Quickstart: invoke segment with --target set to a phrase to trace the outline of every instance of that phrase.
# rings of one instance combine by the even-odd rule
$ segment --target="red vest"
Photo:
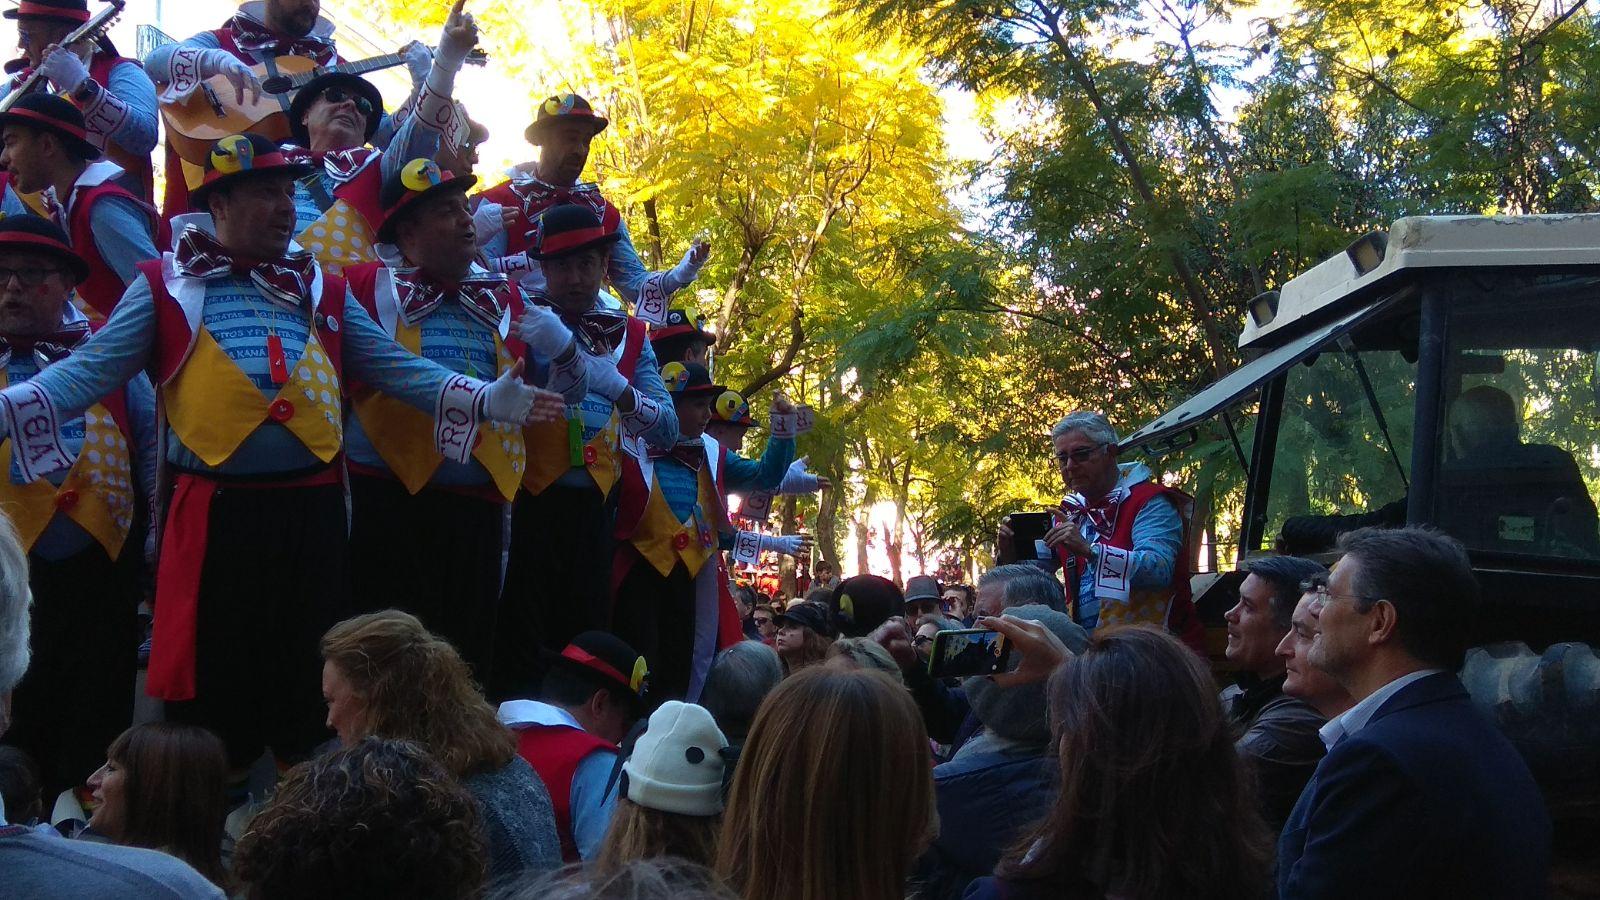
[[[1185,493],[1148,480],[1132,486],[1117,512],[1112,536],[1096,541],[1119,549],[1131,551],[1134,547],[1132,531],[1138,514],[1147,503],[1158,497],[1166,497],[1173,505],[1183,523],[1183,534],[1178,555],[1174,561],[1169,601],[1162,624],[1173,634],[1203,656],[1206,655],[1204,631],[1192,604],[1187,557],[1188,513],[1193,501]],[[1058,545],[1055,553],[1066,574],[1066,590],[1070,611],[1076,621],[1080,575],[1091,562],[1089,557],[1070,555],[1064,546]]]
[[[518,731],[518,754],[532,766],[546,786],[551,798],[564,862],[572,863],[580,860],[573,831],[571,801],[572,782],[578,765],[592,753],[602,750],[616,751],[617,747],[580,729],[562,725],[532,725]]]
[[[535,227],[534,220],[547,208],[566,202],[572,202],[589,207],[596,215],[608,232],[616,230],[620,223],[620,212],[596,190],[579,192],[551,191],[547,197],[530,199],[528,203],[512,189],[512,180],[508,180],[482,192],[480,196],[489,201],[519,211],[514,226],[508,228],[506,254],[512,255],[532,248],[531,234]]]
[[[153,167],[149,153],[135,154],[124,150],[109,140],[105,149],[108,158],[123,168],[136,188],[134,195],[148,206],[153,199]],[[109,90],[111,72],[117,66],[126,62],[142,68],[142,64],[137,60],[97,52],[92,58],[89,69],[90,77],[104,89]]]
[[[140,262],[137,267],[150,284],[156,313],[156,332],[151,368],[157,384],[164,384],[177,373],[193,348],[198,331],[202,309],[187,310],[169,292],[162,276],[162,259]],[[339,277],[322,273],[322,292],[316,302],[314,318],[318,341],[326,352],[335,371],[343,378],[341,337],[344,326],[344,302],[347,292],[346,283]]]
[[[89,264],[89,276],[77,289],[78,295],[104,317],[109,317],[126,288],[120,276],[103,259],[94,239],[91,208],[103,198],[113,196],[134,200],[151,223],[153,241],[158,252],[171,243],[169,221],[161,217],[155,208],[115,182],[107,181],[98,185],[75,189],[72,199],[68,227],[72,248]]]

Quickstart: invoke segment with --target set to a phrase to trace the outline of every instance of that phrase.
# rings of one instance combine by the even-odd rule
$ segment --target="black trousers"
[[[63,560],[52,561],[30,554],[30,582],[34,601],[31,613],[32,661],[13,697],[12,724],[2,740],[28,752],[41,765],[46,812],[58,792],[81,784],[104,763],[107,746],[132,723],[139,631],[137,616],[142,530],[130,535],[117,562],[112,561],[98,542]]]
[[[688,693],[695,632],[695,585],[684,564],[680,561],[665,578],[648,562],[636,558],[630,570],[618,586],[614,602],[612,631],[645,657],[650,670],[649,703],[654,706],[671,699],[683,699]],[[704,565],[717,565],[713,559]]]
[[[509,556],[497,620],[491,700],[536,696],[546,667],[541,647],[557,653],[581,631],[609,628],[609,601],[615,507],[594,487],[551,486],[537,496],[519,493],[514,504]]]
[[[428,629],[446,638],[458,649],[480,683],[488,683],[492,662],[495,622],[501,583],[503,510],[501,503],[442,490],[425,489],[412,496],[398,480],[352,474],[350,480],[352,503],[350,546],[351,595],[356,613],[396,608],[417,616]]]
[[[320,639],[329,627],[348,615],[346,514],[343,487],[338,484],[291,488],[217,487],[211,504],[208,536],[199,589],[196,642],[196,698],[166,704],[167,718],[210,728],[224,740],[233,767],[248,766],[269,746],[279,761],[298,762],[329,738],[321,689]]]

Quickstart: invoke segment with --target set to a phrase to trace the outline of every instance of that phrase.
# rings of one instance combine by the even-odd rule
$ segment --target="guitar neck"
[[[359,76],[371,72],[403,65],[407,62],[403,54],[397,52],[321,68],[290,77],[285,91],[299,90],[319,75],[331,71],[335,71]],[[488,56],[481,51],[475,49],[467,55],[465,62],[470,65],[484,65]]]
[[[355,75],[360,75],[400,65],[406,61],[400,53],[391,53],[337,66],[340,71]]]

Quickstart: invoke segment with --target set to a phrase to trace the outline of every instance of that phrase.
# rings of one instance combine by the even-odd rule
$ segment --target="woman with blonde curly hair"
[[[414,741],[456,777],[477,800],[488,843],[489,875],[494,878],[535,870],[555,869],[562,863],[551,798],[542,781],[516,751],[516,741],[473,682],[465,662],[450,643],[426,630],[416,617],[393,609],[351,618],[331,628],[322,638],[323,691],[328,707],[327,723],[347,748],[368,735]]]
[[[251,900],[463,900],[477,896],[485,878],[484,844],[474,797],[414,742],[368,738],[293,768],[279,785],[270,803],[255,817],[235,849],[234,875],[247,886]]]
[[[905,688],[883,672],[812,666],[786,679],[768,697],[758,713],[738,763],[723,820],[715,871],[746,900],[902,900],[911,866],[938,830],[927,735],[915,702]]]

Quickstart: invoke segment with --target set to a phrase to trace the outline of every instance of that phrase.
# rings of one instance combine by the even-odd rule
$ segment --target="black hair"
[[[1275,624],[1283,630],[1292,627],[1292,615],[1301,595],[1301,583],[1314,577],[1327,575],[1327,567],[1308,559],[1292,556],[1270,556],[1250,561],[1244,570],[1268,583],[1273,588],[1271,607]]]
[[[622,704],[637,703],[636,698],[629,692],[603,684],[596,680],[560,667],[553,667],[545,676],[541,693],[544,700],[553,705],[565,707],[576,707],[586,705],[596,692],[606,692],[613,703]]]
[[[1420,662],[1452,671],[1461,668],[1481,595],[1465,547],[1457,540],[1429,526],[1410,526],[1390,529],[1368,527],[1345,533],[1338,540],[1338,550],[1359,563],[1354,581],[1359,607],[1364,613],[1381,600],[1390,603],[1397,611],[1396,633],[1402,647]]]

